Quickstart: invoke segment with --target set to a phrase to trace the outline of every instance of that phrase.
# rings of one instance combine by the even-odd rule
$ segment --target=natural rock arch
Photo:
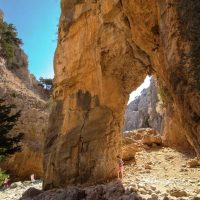
[[[200,154],[199,119],[200,108],[199,99],[199,60],[200,30],[198,26],[200,21],[200,2],[196,0],[175,0],[165,1],[148,0],[144,1],[138,0],[87,0],[81,1],[61,0],[62,14],[60,20],[58,46],[55,56],[55,82],[53,109],[50,119],[48,132],[46,138],[44,154],[44,188],[46,189],[80,183],[97,183],[116,177],[116,155],[120,154],[121,134],[124,112],[129,93],[140,85],[147,74],[154,74],[163,90],[167,101],[173,110],[173,115],[176,119],[182,135],[186,136],[198,155]],[[185,136],[179,137],[184,140]]]

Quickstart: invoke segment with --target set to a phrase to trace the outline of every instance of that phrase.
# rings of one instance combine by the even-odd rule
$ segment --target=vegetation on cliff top
[[[14,25],[13,24],[9,24],[3,20],[3,16],[1,19],[0,17],[0,56],[6,59],[7,60],[12,59],[14,57],[15,49],[19,48],[22,44],[23,44],[21,39],[18,38],[16,29]]]

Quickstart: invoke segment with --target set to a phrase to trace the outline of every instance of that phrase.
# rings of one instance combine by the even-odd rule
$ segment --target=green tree
[[[16,29],[14,25],[13,24],[9,24],[4,21],[3,18],[0,18],[0,56],[4,57],[6,59],[12,59],[14,56],[15,49],[20,47],[23,43],[21,39],[18,38]]]
[[[17,107],[14,105],[6,105],[4,100],[0,99],[0,159],[3,159],[9,156],[21,151],[21,147],[20,143],[23,138],[24,134],[22,133],[11,134],[10,132],[16,124],[16,123],[20,116],[20,111],[16,112],[13,115],[13,109]]]
[[[6,171],[2,171],[0,168],[0,188],[2,185],[4,180],[8,175],[4,172]]]
[[[44,88],[48,90],[52,90],[53,86],[53,80],[49,78],[46,78],[40,77],[39,80],[41,84],[43,87]]]

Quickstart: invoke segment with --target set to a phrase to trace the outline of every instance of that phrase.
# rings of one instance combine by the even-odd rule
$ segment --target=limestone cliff
[[[135,98],[132,102],[130,102],[126,109],[125,116],[124,126],[123,131],[136,130],[134,129],[145,128],[149,127],[153,128],[161,133],[162,133],[163,126],[164,106],[161,99],[160,98],[158,93],[158,89],[155,82],[153,78],[152,78],[150,82],[150,86],[146,89],[143,89],[143,90],[139,96]]]
[[[200,24],[200,2],[196,0],[148,0],[144,1],[138,0],[85,0],[81,1],[67,0],[61,0],[61,6],[62,12],[60,20],[58,45],[55,56],[55,82],[53,110],[50,119],[49,127],[45,142],[44,189],[55,187],[65,186],[69,184],[101,182],[115,177],[117,170],[115,156],[120,153],[121,139],[120,133],[123,123],[124,112],[128,99],[128,94],[139,86],[148,74],[153,74],[157,77],[158,83],[164,94],[166,104],[171,106],[170,113],[177,127],[174,132],[177,140],[172,142],[184,144],[188,140],[199,156],[200,154],[200,125],[199,121],[200,109],[199,87],[200,83],[199,65]],[[168,126],[165,133],[170,138],[170,127]]]
[[[46,128],[48,120],[48,114],[47,103],[39,94],[35,93],[35,90],[30,90],[26,85],[22,79],[21,79],[14,73],[7,68],[5,60],[1,58],[0,61],[0,75],[1,73],[0,82],[0,98],[5,99],[7,104],[15,104],[17,110],[21,110],[21,116],[18,121],[17,125],[12,132],[22,132],[26,135],[22,142],[23,146],[22,152],[16,154],[10,158],[4,163],[1,166],[12,173],[23,178],[28,177],[34,172],[37,176],[41,177],[43,172],[42,163],[42,154],[44,135]]]
[[[46,130],[48,119],[49,114],[49,110],[47,100],[49,98],[48,94],[39,84],[35,77],[29,73],[28,68],[28,59],[26,55],[20,47],[13,46],[14,51],[13,54],[10,58],[4,58],[0,55],[0,98],[5,99],[7,104],[12,104],[16,105],[16,111],[21,110],[21,115],[18,121],[16,126],[12,131],[13,135],[15,131],[24,133],[25,136],[22,142],[22,152],[18,153],[13,156],[9,158],[3,163],[1,163],[1,167],[7,170],[13,174],[22,178],[29,177],[33,173],[38,177],[42,177],[43,173],[42,161],[43,157],[42,153],[43,149],[44,135]],[[4,20],[2,17],[0,20]],[[0,44],[0,50],[2,48]],[[2,37],[1,40],[2,43]]]

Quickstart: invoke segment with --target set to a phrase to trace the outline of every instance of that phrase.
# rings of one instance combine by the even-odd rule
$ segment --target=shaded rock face
[[[192,146],[189,142],[189,140],[185,137],[187,136],[187,132],[184,126],[180,126],[180,123],[177,109],[173,104],[167,103],[169,104],[166,104],[164,121],[163,132],[162,131],[163,139],[163,143],[167,146],[169,146],[175,148],[180,151],[185,152],[194,152],[194,148]]]
[[[128,94],[140,85],[148,73],[156,76],[159,84],[163,89],[167,104],[171,105],[176,111],[174,115],[177,127],[184,131],[177,133],[182,135],[179,141],[188,139],[198,155],[200,154],[199,119],[200,110],[199,97],[199,42],[200,2],[195,0],[178,0],[162,1],[148,0],[144,1],[136,0],[101,0],[97,1],[89,0],[82,1],[62,0],[61,5],[62,12],[60,20],[58,45],[55,56],[55,82],[53,110],[51,114],[48,133],[45,141],[44,160],[44,189],[72,184],[101,182],[117,176],[116,155],[120,152],[121,140],[120,132],[123,125],[124,112],[128,99]]]
[[[13,135],[16,131],[17,133],[21,132],[24,133],[24,138],[22,142],[22,152],[18,153],[11,157],[6,160],[5,162],[1,163],[1,167],[7,170],[11,173],[22,178],[28,178],[34,173],[38,177],[43,177],[43,168],[42,163],[43,157],[42,153],[43,149],[44,135],[46,131],[47,124],[49,115],[49,111],[46,99],[49,98],[47,94],[42,88],[38,86],[38,82],[34,77],[29,74],[27,66],[27,58],[22,50],[18,49],[19,53],[15,55],[14,59],[16,64],[14,65],[7,61],[7,63],[4,59],[0,58],[0,98],[3,98],[7,104],[16,104],[16,111],[21,110],[21,115],[16,125],[12,131]]]
[[[151,127],[155,129],[161,133],[162,132],[163,120],[164,111],[163,110],[163,104],[158,95],[158,90],[155,82],[152,78],[150,84],[149,88],[145,89],[142,91],[140,96],[139,96],[128,105],[125,114],[124,126],[123,131],[127,131],[134,130],[140,128],[144,128]]]

